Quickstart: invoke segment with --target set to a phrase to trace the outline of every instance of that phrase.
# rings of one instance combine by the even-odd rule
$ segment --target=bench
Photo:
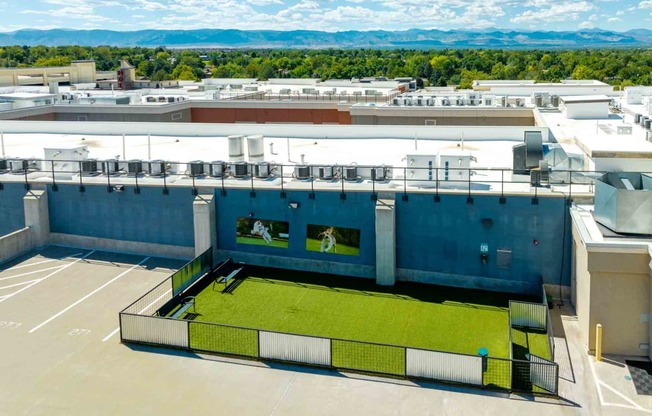
[[[183,299],[182,305],[171,317],[171,319],[177,319],[179,318],[187,311],[192,307],[193,308],[193,312],[196,312],[195,307],[195,296],[191,296]]]
[[[238,275],[243,269],[244,268],[240,268],[233,270],[231,273],[226,276],[221,276],[217,277],[213,283],[213,291],[214,289],[215,283],[224,283],[224,285],[225,289],[228,283],[228,282]]]

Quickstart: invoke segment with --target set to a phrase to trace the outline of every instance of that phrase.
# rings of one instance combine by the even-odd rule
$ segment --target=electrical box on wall
[[[489,248],[487,243],[482,243],[480,247],[480,263],[484,265],[488,263],[488,252]]]

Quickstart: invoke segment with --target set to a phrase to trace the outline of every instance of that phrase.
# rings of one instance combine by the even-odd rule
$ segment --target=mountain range
[[[258,30],[246,31],[231,29],[166,30],[117,31],[103,30],[77,30],[61,29],[41,30],[25,29],[20,31],[0,33],[0,45],[53,46],[71,45],[94,46],[98,45],[187,48],[307,48],[311,49],[332,48],[399,48],[422,49],[461,48],[548,48],[563,49],[607,47],[629,48],[634,47],[647,47],[652,45],[652,30],[641,29],[619,32],[597,29],[589,29],[574,31],[533,31],[492,29],[479,31],[453,30],[448,31],[415,29],[403,31],[353,31],[331,32],[300,30],[290,31],[276,31]]]

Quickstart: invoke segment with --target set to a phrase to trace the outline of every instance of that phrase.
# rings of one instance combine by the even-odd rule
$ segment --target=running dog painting
[[[259,245],[282,248],[288,248],[289,240],[289,222],[268,220],[255,218],[237,218],[237,229],[236,242],[239,244],[248,244]]]
[[[307,229],[306,250],[332,254],[338,254],[358,256],[360,245],[360,230],[340,227],[336,227],[331,225],[316,225],[308,224]]]

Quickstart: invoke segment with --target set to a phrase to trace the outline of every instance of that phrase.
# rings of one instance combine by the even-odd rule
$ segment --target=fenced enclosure
[[[276,361],[399,378],[444,382],[487,388],[557,394],[558,365],[533,354],[526,360],[488,357],[404,346],[307,335],[166,317],[180,304],[182,298],[196,292],[204,284],[210,284],[216,275],[224,275],[239,266],[228,260],[215,269],[197,278],[173,297],[172,277],[163,282],[120,313],[121,341],[150,345],[163,346],[251,359]],[[537,317],[540,311],[532,309]],[[527,308],[518,311],[531,311]]]
[[[511,301],[509,306],[510,356],[512,361],[511,378],[512,387],[516,390],[524,390],[557,394],[558,390],[558,364],[554,362],[554,339],[552,331],[552,324],[545,289],[542,289],[542,303]],[[540,342],[543,336],[546,342]],[[546,358],[536,354],[546,355]],[[525,342],[521,342],[524,338]]]

